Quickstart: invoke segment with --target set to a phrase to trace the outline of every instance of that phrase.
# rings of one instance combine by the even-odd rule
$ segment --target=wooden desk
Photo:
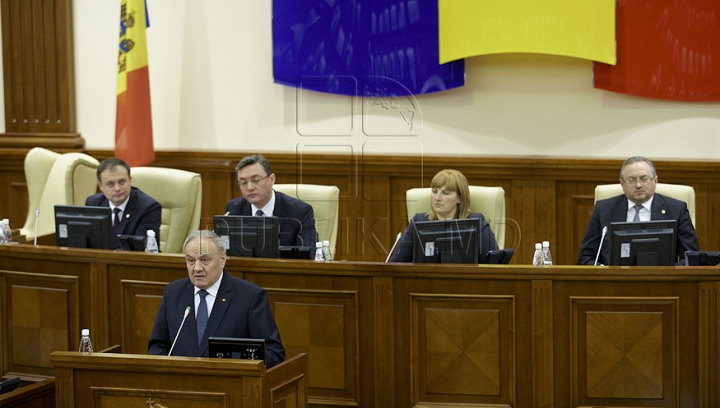
[[[718,317],[719,268],[709,267],[644,267],[636,268],[559,266],[548,268],[525,266],[420,265],[232,258],[226,263],[227,272],[265,287],[288,355],[308,353],[309,405],[398,407],[464,404],[475,406],[550,407],[601,406],[706,407],[718,405],[719,368]],[[3,371],[52,376],[49,352],[75,349],[81,328],[89,326],[96,349],[122,343],[123,352],[143,354],[165,283],[187,276],[182,255],[131,253],[14,245],[0,247],[0,275]]]
[[[51,355],[51,361],[55,368],[57,408],[110,407],[193,407],[221,408],[226,407],[259,408],[281,407],[294,408],[307,408],[306,354],[295,356],[267,370],[261,361],[125,354],[111,354],[99,353],[85,354],[74,352],[55,351]]]

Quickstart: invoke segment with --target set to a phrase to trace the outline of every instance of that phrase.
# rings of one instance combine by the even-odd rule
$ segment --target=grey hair
[[[648,159],[644,157],[640,156],[634,156],[625,160],[621,168],[620,173],[620,179],[624,181],[624,170],[626,166],[635,163],[642,161],[648,164],[651,170],[652,176],[656,177],[657,175],[655,167],[652,162]]]
[[[183,252],[185,252],[186,247],[189,243],[197,238],[206,238],[212,241],[215,245],[217,249],[217,253],[221,254],[226,252],[224,244],[222,238],[213,231],[211,230],[195,230],[187,237],[183,244]]]

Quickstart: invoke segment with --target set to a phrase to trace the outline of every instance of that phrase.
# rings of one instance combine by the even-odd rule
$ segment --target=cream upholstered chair
[[[202,196],[202,183],[200,175],[196,173],[177,169],[154,167],[136,167],[131,169],[132,185],[137,187],[160,203],[162,207],[159,248],[162,253],[181,253],[184,241],[191,232],[198,229],[200,225]]]
[[[29,205],[27,218],[20,232],[28,239],[35,238],[36,209],[40,209],[37,224],[37,236],[43,236],[55,233],[54,208],[55,204],[66,205],[84,205],[86,198],[97,191],[97,179],[96,172],[99,162],[89,155],[75,152],[61,154],[39,147],[35,147],[29,151],[25,158],[24,168],[28,192],[28,199]]]
[[[655,191],[659,194],[680,200],[686,202],[692,223],[695,225],[695,192],[692,186],[673,184],[658,183]],[[608,198],[624,194],[622,187],[619,182],[614,184],[597,185],[595,189],[595,203],[599,200]]]
[[[494,234],[499,248],[504,248],[505,232],[505,202],[504,189],[500,187],[469,186],[470,194],[470,208],[472,212],[477,212],[482,213]],[[408,217],[409,221],[416,213],[427,213],[431,208],[431,188],[414,188],[406,191],[406,202]]]
[[[319,241],[328,240],[330,243],[330,250],[334,255],[336,246],[339,214],[339,188],[336,186],[316,185],[310,184],[275,184],[273,187],[274,190],[303,201],[310,205],[313,209]]]

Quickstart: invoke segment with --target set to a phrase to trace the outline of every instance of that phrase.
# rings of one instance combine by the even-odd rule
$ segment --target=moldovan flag
[[[141,166],[146,165],[155,160],[153,141],[146,32],[147,21],[144,0],[121,0],[120,28],[118,58],[117,103],[115,143],[116,141],[115,156],[124,160],[131,166]]]

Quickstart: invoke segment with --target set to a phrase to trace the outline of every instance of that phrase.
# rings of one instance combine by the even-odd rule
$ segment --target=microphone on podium
[[[402,236],[402,233],[398,233],[398,234],[394,243],[386,259],[385,263],[387,263],[390,259],[398,243]]]
[[[174,340],[169,351],[168,356],[170,356],[174,348],[176,342],[178,338],[180,332],[183,326],[185,321],[191,310],[191,306],[187,306],[185,310],[183,318]]]
[[[604,226],[602,232],[601,239],[598,250],[596,256],[595,261],[593,266],[597,266],[597,264],[601,250],[603,241],[608,229],[607,226]]]

